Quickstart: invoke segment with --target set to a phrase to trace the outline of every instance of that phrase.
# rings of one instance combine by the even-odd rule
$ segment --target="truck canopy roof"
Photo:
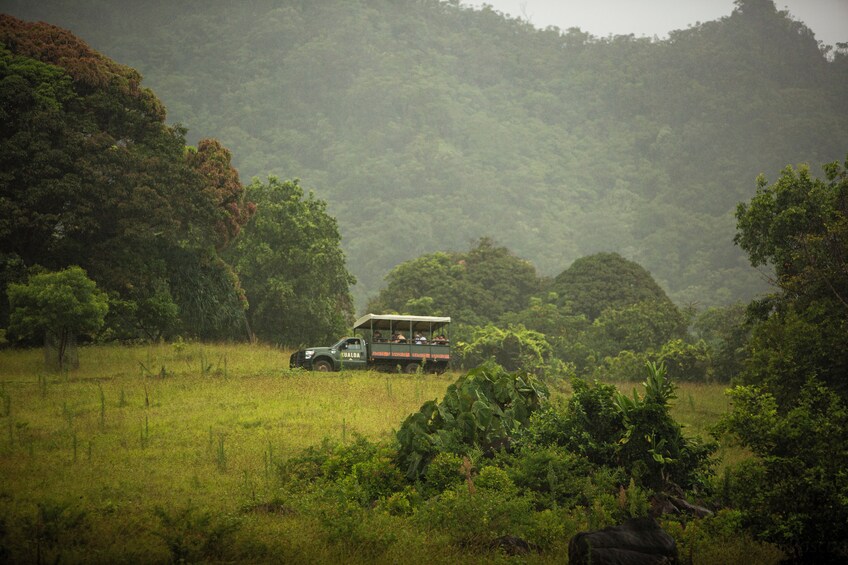
[[[418,330],[430,330],[436,327],[442,326],[451,323],[451,317],[421,316],[397,315],[386,315],[366,314],[355,322],[353,329],[374,329],[387,330],[398,327],[405,329],[411,328],[413,331]]]

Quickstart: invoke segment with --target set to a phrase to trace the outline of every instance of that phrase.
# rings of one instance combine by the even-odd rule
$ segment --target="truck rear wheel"
[[[313,363],[313,370],[321,372],[328,372],[333,370],[332,364],[326,360],[322,359],[317,361]]]
[[[418,363],[412,362],[405,364],[404,371],[405,373],[412,374],[417,373],[419,369],[422,366]]]

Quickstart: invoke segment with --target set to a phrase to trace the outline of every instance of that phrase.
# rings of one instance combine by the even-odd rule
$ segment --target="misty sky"
[[[689,24],[713,20],[729,15],[734,8],[734,0],[464,0],[463,4],[478,7],[485,3],[502,13],[528,20],[537,27],[555,26],[564,30],[570,27],[577,27],[596,36],[605,37],[609,35],[633,33],[637,36],[664,37],[671,30],[687,28]],[[817,39],[829,45],[834,45],[838,42],[848,42],[848,0],[774,0],[778,10],[788,10],[794,19],[804,22],[815,34]]]

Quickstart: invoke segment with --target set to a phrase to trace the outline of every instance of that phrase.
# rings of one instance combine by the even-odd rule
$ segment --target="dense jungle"
[[[848,140],[845,53],[838,47],[827,51],[806,26],[768,1],[742,0],[728,16],[673,32],[664,40],[620,36],[597,38],[575,29],[540,29],[488,9],[474,10],[454,1],[343,0],[256,2],[237,12],[223,2],[144,2],[129,6],[106,1],[5,1],[3,11],[30,20],[41,20],[69,29],[106,56],[138,70],[167,108],[169,122],[185,124],[190,142],[213,136],[230,149],[241,178],[298,178],[323,201],[337,220],[360,308],[381,288],[383,275],[398,263],[438,250],[462,250],[479,237],[491,237],[533,263],[544,276],[555,276],[581,256],[615,251],[647,268],[677,304],[693,302],[705,307],[747,300],[765,289],[764,276],[752,270],[732,239],[735,204],[752,196],[755,178],[761,173],[773,176],[788,164],[808,163],[813,169],[842,157]]]

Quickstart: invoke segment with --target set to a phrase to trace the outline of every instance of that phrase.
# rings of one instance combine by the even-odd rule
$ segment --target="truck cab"
[[[290,359],[290,367],[321,371],[338,371],[344,369],[372,369],[413,373],[420,370],[438,372],[446,371],[451,359],[449,332],[450,317],[367,314],[354,323],[354,337],[344,337],[330,347],[309,347],[293,353]]]

